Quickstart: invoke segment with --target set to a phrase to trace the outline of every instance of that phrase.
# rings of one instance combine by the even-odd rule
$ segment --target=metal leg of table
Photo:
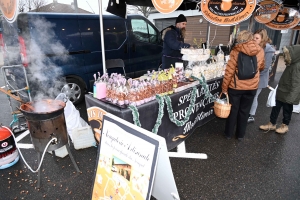
[[[169,157],[186,158],[203,159],[207,159],[207,154],[201,153],[186,153],[185,142],[184,140],[183,142],[178,145],[177,148],[177,152],[168,152],[169,156]]]
[[[73,155],[72,155],[68,144],[66,145],[65,145],[67,149],[68,153],[75,168],[77,172],[81,172],[80,171],[74,159]]]
[[[52,151],[53,157],[55,162],[57,162],[55,151],[54,150]]]

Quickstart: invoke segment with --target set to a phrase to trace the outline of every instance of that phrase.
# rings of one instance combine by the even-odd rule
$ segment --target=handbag
[[[266,105],[268,107],[272,107],[276,106],[276,93],[278,85],[275,87],[275,89],[269,86],[267,87],[271,90],[268,96],[268,99]]]

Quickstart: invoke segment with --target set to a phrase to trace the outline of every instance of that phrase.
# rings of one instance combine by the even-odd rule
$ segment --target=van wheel
[[[66,80],[67,84],[62,87],[61,92],[66,94],[66,95],[73,104],[76,105],[80,103],[83,99],[84,98],[84,94],[85,88],[84,90],[84,85],[82,82],[77,79],[73,78],[67,78]]]

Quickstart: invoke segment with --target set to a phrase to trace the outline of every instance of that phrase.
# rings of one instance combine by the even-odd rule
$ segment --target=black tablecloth
[[[162,118],[162,122],[158,130],[157,134],[165,138],[166,140],[168,151],[174,148],[182,142],[192,134],[196,128],[215,118],[213,110],[213,103],[210,98],[205,98],[205,94],[204,89],[201,85],[197,85],[197,91],[195,105],[192,113],[188,121],[182,126],[178,126],[169,119],[166,103],[164,106],[164,114]],[[133,123],[133,117],[131,109],[124,107],[123,108],[95,98],[88,93],[85,97],[86,105],[88,110],[92,107],[98,107],[129,122]],[[136,107],[139,113],[139,118],[142,128],[152,131],[157,119],[159,107],[159,101],[155,100]],[[179,120],[183,120],[184,117],[190,103],[190,99],[192,92],[192,88],[170,95],[174,116]],[[221,91],[222,78],[216,79],[207,82],[211,94],[218,96]],[[89,124],[93,127],[93,124]]]

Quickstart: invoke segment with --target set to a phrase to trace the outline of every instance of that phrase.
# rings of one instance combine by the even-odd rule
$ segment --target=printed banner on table
[[[252,14],[252,13],[255,9],[256,5],[256,0],[202,0],[201,3],[201,10],[203,15],[205,19],[214,24],[224,26],[228,26],[235,25],[243,21],[248,19]]]
[[[258,2],[259,8],[255,11],[254,16],[254,18],[257,22],[262,23],[267,23],[273,20],[277,15],[281,6],[278,2],[272,1],[263,1],[259,3]]]
[[[91,107],[87,109],[88,121],[90,125],[91,126],[95,137],[98,143],[100,140],[101,129],[102,131],[103,116],[108,113],[104,110],[98,107]]]
[[[98,158],[93,190],[92,197],[93,200],[104,199],[115,199],[138,200],[150,199],[154,178],[155,171],[157,162],[159,141],[156,140],[134,129],[135,126],[130,127],[112,118],[111,118],[109,114],[104,116],[101,139],[98,154]]]
[[[2,13],[5,18],[9,23],[13,23],[16,19],[18,14],[18,8],[19,0],[0,0],[0,8]]]
[[[275,30],[285,30],[297,26],[300,21],[300,16],[298,11],[292,8],[284,7],[285,8],[281,9],[275,19],[270,22],[265,24],[268,27]]]
[[[152,0],[153,5],[156,9],[158,11],[161,13],[166,14],[172,13],[173,12],[182,4],[183,0]]]

